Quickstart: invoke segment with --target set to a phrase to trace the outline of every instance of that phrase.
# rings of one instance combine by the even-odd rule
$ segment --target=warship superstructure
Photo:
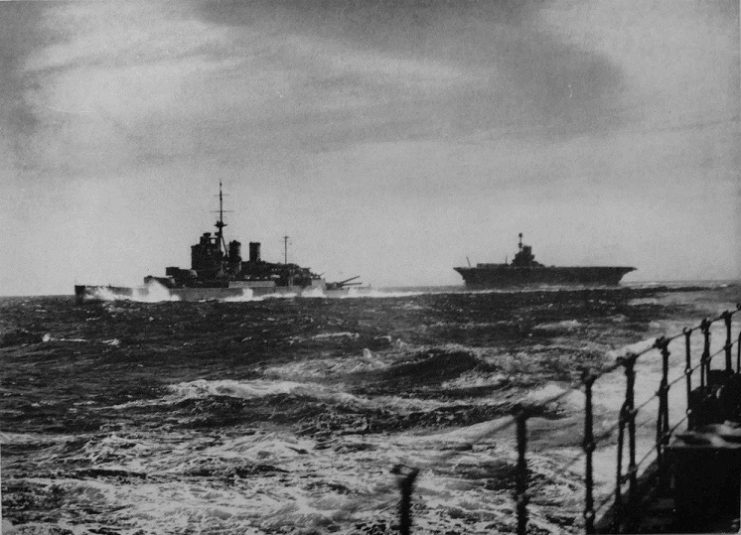
[[[568,267],[546,266],[536,261],[530,245],[523,245],[522,240],[523,234],[519,233],[518,251],[510,263],[479,263],[475,266],[452,268],[463,277],[466,287],[475,288],[495,288],[515,286],[540,285],[573,285],[596,286],[613,286],[618,284],[624,275],[637,269],[633,267],[611,266],[580,266]]]
[[[219,218],[215,224],[216,233],[206,232],[201,235],[198,242],[191,246],[191,265],[189,269],[177,267],[166,267],[164,276],[145,276],[143,286],[137,287],[75,285],[75,294],[77,302],[115,298],[154,299],[161,295],[166,299],[189,301],[276,295],[325,295],[330,296],[348,293],[350,288],[362,284],[355,281],[359,276],[336,282],[328,282],[310,269],[288,261],[287,254],[288,236],[284,236],[284,263],[267,262],[261,258],[261,242],[249,242],[249,257],[245,262],[241,255],[241,242],[234,240],[227,243],[224,235],[223,198],[221,182],[219,188]]]

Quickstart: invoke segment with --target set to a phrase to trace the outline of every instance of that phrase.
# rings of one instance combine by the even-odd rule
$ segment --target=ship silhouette
[[[568,267],[546,266],[536,261],[530,245],[524,245],[522,241],[523,234],[519,233],[518,251],[510,263],[479,263],[475,266],[452,268],[463,277],[466,287],[473,288],[496,288],[514,286],[541,285],[573,285],[596,286],[617,286],[624,275],[637,269],[633,267],[615,266],[578,266]]]
[[[363,283],[354,282],[359,276],[352,277],[341,281],[329,282],[309,268],[288,262],[288,236],[284,236],[284,262],[267,262],[261,258],[261,242],[249,242],[249,258],[244,262],[241,255],[241,243],[235,239],[227,244],[224,234],[224,218],[222,184],[219,183],[219,217],[215,224],[216,233],[204,232],[196,244],[191,246],[191,268],[165,267],[165,276],[144,276],[144,286],[136,287],[75,285],[75,294],[77,302],[115,298],[147,299],[161,295],[163,288],[167,291],[165,295],[173,300],[194,301],[276,295],[321,295],[334,296],[348,293],[349,288]]]

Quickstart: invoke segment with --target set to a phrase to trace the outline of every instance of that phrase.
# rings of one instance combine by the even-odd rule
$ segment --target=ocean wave
[[[451,347],[441,346],[430,348],[408,356],[403,360],[394,363],[385,371],[390,381],[407,380],[412,380],[417,382],[434,381],[440,382],[458,376],[463,372],[478,368],[485,370],[489,369],[488,365],[481,359],[471,352],[456,346]]]
[[[628,305],[631,306],[652,305],[656,305],[660,302],[657,298],[653,297],[644,297],[640,298],[635,298],[628,301]]]
[[[253,400],[268,399],[279,395],[297,400],[305,399],[340,406],[346,409],[355,408],[365,410],[395,409],[400,410],[431,410],[452,404],[443,401],[409,398],[390,395],[368,398],[345,392],[337,387],[330,387],[316,383],[305,383],[281,380],[275,381],[258,379],[246,381],[226,380],[199,380],[175,384],[168,386],[169,394],[159,399],[134,401],[114,406],[114,409],[129,409],[135,407],[146,407],[164,404],[172,405],[192,401],[223,397],[241,400]]]
[[[525,398],[527,402],[541,404],[553,400],[559,403],[564,403],[574,407],[582,407],[584,404],[584,394],[580,391],[566,384],[550,382],[542,386],[531,390],[527,393]]]
[[[241,295],[232,296],[221,299],[222,302],[230,302],[228,303],[237,302],[245,302],[258,301],[262,299],[255,297],[252,290],[248,288],[243,288],[241,294]]]
[[[42,336],[41,341],[45,343],[52,342],[65,342],[82,343],[90,341],[83,338],[61,338],[53,337],[50,333],[46,333]],[[101,343],[105,343],[107,344],[111,342],[110,340],[105,340]]]
[[[339,296],[341,298],[388,298],[411,297],[424,295],[435,292],[417,291],[411,290],[405,291],[365,289],[360,289],[350,288],[347,294]]]
[[[297,377],[319,379],[386,369],[392,365],[395,356],[375,352],[365,347],[360,355],[346,356],[340,358],[310,359],[287,363],[279,366],[270,366],[263,371],[267,377],[289,379]]]
[[[0,444],[7,445],[47,445],[63,443],[77,440],[80,438],[73,435],[61,435],[34,433],[24,433],[0,432]]]
[[[579,320],[572,319],[552,322],[538,324],[531,328],[534,334],[547,334],[551,335],[565,333],[572,333],[582,327],[583,325]]]
[[[90,297],[102,301],[130,301],[144,303],[153,303],[173,301],[180,301],[179,296],[171,293],[168,288],[155,281],[152,281],[142,286],[132,287],[130,294],[118,292],[113,288],[103,286],[94,288],[90,293]]]
[[[223,298],[217,300],[224,302],[257,302],[278,299],[292,299],[296,298],[305,299],[331,299],[388,298],[411,297],[423,295],[430,292],[418,291],[394,291],[350,288],[345,292],[325,291],[320,288],[310,288],[287,292],[282,291],[263,295],[255,295],[248,289],[245,288],[242,295]]]
[[[291,292],[279,292],[262,295],[245,294],[241,296],[237,296],[221,299],[221,301],[228,302],[239,302],[262,301],[274,299],[291,299],[295,298],[306,299],[347,299],[370,298],[385,298],[410,297],[423,295],[427,292],[419,291],[393,291],[362,289],[350,288],[345,292],[325,291],[320,288],[311,288],[307,289],[301,289]]]
[[[172,385],[167,388],[171,391],[171,398],[176,401],[213,396],[225,396],[246,399],[264,397],[283,394],[319,398],[333,398],[339,401],[350,403],[357,400],[354,396],[340,392],[335,392],[319,384],[313,383],[302,383],[291,381],[274,381],[257,379],[248,381],[224,380],[199,380]]]
[[[324,333],[320,333],[312,336],[311,338],[315,340],[327,339],[332,338],[347,338],[356,339],[359,337],[359,333],[355,332],[328,332]]]
[[[439,386],[444,389],[466,389],[488,387],[495,387],[507,385],[510,381],[508,376],[499,371],[489,372],[483,372],[475,370],[470,370],[453,379],[445,381]]]

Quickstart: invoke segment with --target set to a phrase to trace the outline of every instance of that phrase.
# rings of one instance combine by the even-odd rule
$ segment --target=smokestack
[[[249,262],[260,262],[260,246],[261,246],[260,242],[249,242]]]
[[[229,243],[229,258],[230,262],[241,262],[241,242],[234,240]]]

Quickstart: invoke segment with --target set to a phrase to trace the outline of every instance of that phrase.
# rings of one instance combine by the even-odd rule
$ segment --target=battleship
[[[535,285],[571,285],[594,286],[617,286],[624,275],[637,269],[633,267],[609,266],[578,266],[568,267],[546,266],[536,261],[530,245],[523,245],[521,232],[519,236],[518,250],[511,262],[499,263],[479,263],[474,266],[452,268],[463,277],[466,287],[473,288],[493,288]]]
[[[243,261],[241,254],[241,242],[234,240],[227,244],[224,234],[224,217],[222,185],[219,183],[219,207],[215,233],[206,232],[201,235],[198,242],[191,246],[191,265],[189,269],[171,266],[165,268],[165,276],[145,276],[143,286],[130,287],[106,285],[75,285],[76,303],[113,299],[199,301],[273,296],[339,296],[348,294],[351,288],[361,285],[356,276],[341,281],[327,282],[322,276],[294,263],[289,263],[287,254],[288,236],[284,236],[284,259],[283,263],[267,262],[261,258],[261,242],[249,242],[249,260]]]

